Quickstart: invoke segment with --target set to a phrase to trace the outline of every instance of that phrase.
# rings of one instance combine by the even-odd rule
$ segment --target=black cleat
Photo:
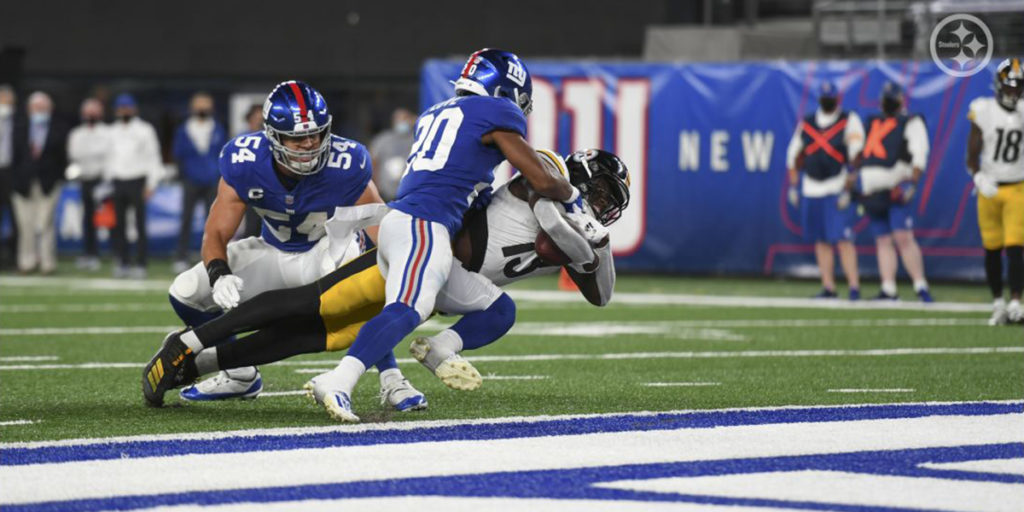
[[[145,367],[142,376],[142,388],[144,397],[148,405],[158,407],[162,406],[164,395],[168,390],[193,383],[199,377],[195,362],[195,353],[180,340],[181,331],[176,331],[166,335],[161,348]]]

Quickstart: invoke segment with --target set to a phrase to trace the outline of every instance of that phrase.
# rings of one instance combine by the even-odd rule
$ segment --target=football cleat
[[[988,321],[988,325],[993,326],[1005,325],[1008,323],[1009,319],[1007,310],[1004,304],[1000,302],[1001,303],[995,305],[991,316]]]
[[[318,375],[303,385],[308,395],[316,404],[323,406],[332,418],[343,422],[358,423],[361,419],[352,412],[351,398],[347,393],[332,388],[331,372]]]
[[[833,299],[839,297],[835,291],[827,289],[828,288],[824,288],[817,294],[811,298],[818,299]]]
[[[175,331],[168,334],[163,341],[161,348],[144,368],[142,375],[142,388],[144,397],[148,405],[158,407],[163,405],[164,394],[171,389],[190,384],[199,377],[195,364],[195,353],[180,340],[180,331]]]
[[[257,398],[263,389],[261,374],[256,369],[250,379],[237,378],[237,374],[233,377],[229,371],[218,372],[215,376],[183,389],[179,394],[182,399],[190,401],[211,401],[233,399],[240,399],[244,400]]]
[[[380,391],[380,399],[381,405],[389,404],[399,412],[403,412],[426,409],[428,405],[425,395],[413,387],[406,378],[400,379],[393,379],[386,384],[382,381]]]
[[[410,354],[433,373],[447,386],[451,389],[469,391],[479,388],[482,383],[482,377],[472,364],[457,353],[446,350],[430,343],[430,338],[417,338],[410,345]]]
[[[1007,320],[1009,323],[1016,324],[1024,323],[1024,308],[1021,307],[1019,300],[1011,300],[1011,301],[1006,309],[1007,316]]]
[[[855,288],[850,288],[849,291],[849,300],[852,301],[859,301],[860,299],[860,293],[859,289]]]
[[[935,301],[927,288],[922,288],[916,292],[921,301],[925,303],[932,303]]]
[[[889,295],[883,291],[879,291],[879,293],[872,299],[878,301],[898,301],[899,299],[898,295]]]

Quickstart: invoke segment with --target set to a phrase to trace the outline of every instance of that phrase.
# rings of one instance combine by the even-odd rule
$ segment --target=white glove
[[[212,294],[214,302],[224,310],[226,311],[238,306],[240,299],[240,293],[244,287],[243,279],[233,274],[229,274],[219,277],[214,284]]]
[[[799,207],[800,196],[798,188],[795,186],[790,186],[787,193],[788,202],[795,208]]]
[[[597,245],[608,237],[609,233],[608,229],[591,216],[583,213],[577,213],[566,213],[565,217],[576,230],[593,246]]]
[[[976,172],[973,176],[973,180],[978,193],[987,198],[991,198],[998,194],[998,185],[991,177],[981,172]]]

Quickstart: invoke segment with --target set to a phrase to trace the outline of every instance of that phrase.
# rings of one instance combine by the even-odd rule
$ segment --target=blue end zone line
[[[500,472],[467,475],[439,476],[353,482],[142,495],[5,505],[4,512],[130,510],[162,506],[191,505],[208,506],[224,504],[285,502],[289,501],[431,496],[440,497],[546,499],[667,502],[852,512],[909,511],[914,509],[850,504],[655,492],[599,487],[598,484],[629,480],[802,471],[837,471],[854,473],[1024,484],[1024,479],[1021,475],[939,470],[918,467],[925,462],[935,463],[1017,458],[1024,457],[1024,443],[1000,444],[812,455],[640,464],[565,469]]]
[[[26,448],[9,448],[0,450],[0,465],[7,466],[94,460],[154,457],[194,454],[238,453],[244,452],[290,450],[314,448],[470,440],[507,439],[617,432],[692,429],[733,426],[837,421],[848,421],[962,415],[998,415],[1024,412],[1024,402],[999,403],[987,402],[955,404],[920,404],[844,406],[791,409],[744,410],[671,413],[638,416],[627,414],[612,416],[574,418],[535,422],[456,425],[395,430],[348,432],[336,431],[294,435],[266,435],[196,440],[154,440]]]

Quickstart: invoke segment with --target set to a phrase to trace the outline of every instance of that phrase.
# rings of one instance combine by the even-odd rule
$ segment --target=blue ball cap
[[[883,85],[881,97],[884,99],[892,99],[901,100],[903,96],[903,90],[901,86],[897,83],[893,81],[888,81]]]
[[[828,80],[821,81],[819,88],[819,97],[826,98],[837,98],[839,94],[838,89],[834,83]]]
[[[131,94],[127,93],[121,93],[115,98],[114,103],[114,108],[127,107],[131,107],[135,108],[137,105],[135,98]]]

